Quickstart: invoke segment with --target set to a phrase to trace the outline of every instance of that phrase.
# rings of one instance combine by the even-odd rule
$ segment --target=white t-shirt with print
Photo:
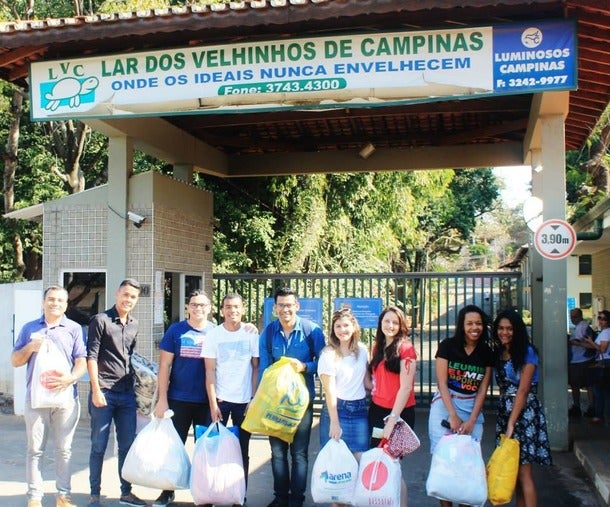
[[[259,334],[245,331],[243,325],[238,331],[229,331],[223,325],[219,325],[208,333],[204,342],[201,354],[202,358],[214,358],[216,362],[216,395],[218,399],[234,403],[246,403],[250,401],[253,395],[252,390],[252,357],[259,358]]]
[[[318,362],[318,375],[324,374],[335,377],[336,391],[337,398],[343,400],[358,400],[365,397],[364,379],[368,360],[368,351],[364,344],[358,343],[359,353],[357,358],[353,353],[348,356],[341,357],[336,354],[335,350],[330,347],[325,347],[322,352]]]

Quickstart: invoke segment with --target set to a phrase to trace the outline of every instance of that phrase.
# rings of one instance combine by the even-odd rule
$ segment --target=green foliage
[[[157,9],[161,9],[172,6],[195,5],[208,5],[218,3],[229,3],[230,0],[194,0],[190,1],[180,0],[105,0],[98,9],[100,13],[132,12],[140,10]]]

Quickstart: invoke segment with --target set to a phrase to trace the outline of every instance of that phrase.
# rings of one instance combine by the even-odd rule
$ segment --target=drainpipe
[[[603,224],[603,220],[599,218],[594,220],[594,230],[585,232],[577,232],[577,240],[595,240],[600,239],[604,231]]]

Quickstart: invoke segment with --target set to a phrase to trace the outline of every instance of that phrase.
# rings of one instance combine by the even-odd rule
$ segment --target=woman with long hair
[[[389,438],[397,420],[402,419],[413,428],[415,421],[415,399],[414,386],[417,356],[416,352],[409,338],[409,331],[405,315],[402,310],[395,306],[389,306],[383,310],[380,315],[372,350],[372,356],[369,368],[372,378],[372,397],[369,409],[368,419],[371,428],[383,428],[383,438]],[[406,484],[403,479],[401,485],[401,506],[407,506],[407,493]],[[370,447],[377,447],[381,439],[372,437]]]
[[[506,310],[499,313],[494,322],[492,334],[497,348],[496,367],[496,380],[500,390],[500,395],[496,428],[496,439],[499,444],[501,434],[505,433],[507,438],[516,438],[520,445],[520,458],[516,490],[516,507],[535,507],[537,503],[537,495],[532,473],[532,462],[550,466],[552,462],[545,417],[542,406],[537,396],[539,358],[536,348],[531,344],[526,327],[521,317],[514,310]]]
[[[325,393],[325,402],[320,419],[320,446],[324,446],[330,439],[342,439],[358,461],[362,452],[368,450],[369,438],[369,427],[367,413],[365,385],[370,386],[367,369],[368,353],[366,346],[360,342],[360,328],[356,319],[349,309],[340,309],[333,314],[328,344],[322,351],[318,363],[318,373]],[[345,504],[333,503],[335,507]]]
[[[486,314],[476,305],[468,305],[459,310],[455,334],[439,343],[436,355],[435,368],[438,389],[431,402],[429,421],[430,451],[433,452],[440,438],[448,432],[471,436],[480,442],[483,431],[483,415],[482,411],[486,394],[491,378],[494,359],[489,343],[488,320]],[[450,507],[452,502],[440,499],[441,506]]]

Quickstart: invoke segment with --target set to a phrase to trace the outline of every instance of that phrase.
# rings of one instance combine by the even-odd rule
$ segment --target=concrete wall
[[[592,256],[592,271],[594,275],[592,278],[592,285],[593,305],[596,310],[604,309],[608,309],[610,304],[610,249],[606,249],[595,253]],[[596,304],[595,302],[598,297],[604,298],[605,302],[604,308],[595,308]]]
[[[571,255],[567,260],[567,298],[574,298],[578,307],[581,293],[592,293],[592,275],[579,275],[579,255]],[[584,309],[584,316],[586,320],[591,320],[592,314],[592,309]]]
[[[7,284],[0,284],[0,320],[0,392],[14,397],[14,370],[11,364],[11,354],[14,342],[20,330],[15,324],[15,315],[16,311],[14,297],[14,291],[19,289],[23,290],[42,291],[43,287],[42,281],[31,281]],[[38,305],[42,312],[42,300],[40,299],[33,305]]]

